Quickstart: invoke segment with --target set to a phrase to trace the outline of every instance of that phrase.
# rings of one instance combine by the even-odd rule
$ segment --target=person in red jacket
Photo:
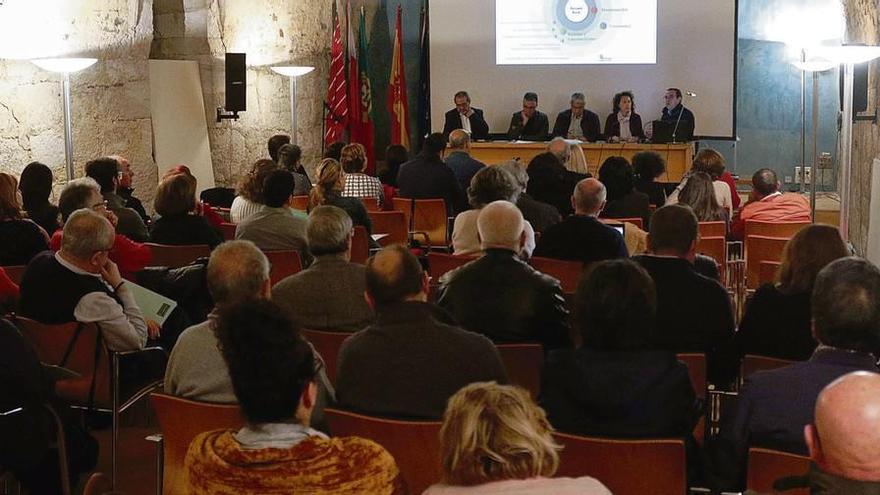
[[[745,221],[750,220],[773,222],[808,222],[812,220],[810,204],[803,195],[795,193],[784,193],[779,191],[779,183],[776,173],[768,168],[762,168],[754,173],[752,180],[753,189],[748,202],[744,205],[737,220],[731,224],[731,236],[735,239],[743,239],[745,231]]]

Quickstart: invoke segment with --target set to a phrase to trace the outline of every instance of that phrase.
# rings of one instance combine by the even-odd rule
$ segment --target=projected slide
[[[657,0],[496,0],[496,65],[553,64],[656,64]]]

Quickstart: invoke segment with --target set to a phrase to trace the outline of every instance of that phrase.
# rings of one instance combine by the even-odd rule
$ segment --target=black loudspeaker
[[[246,69],[246,53],[225,53],[225,110],[228,112],[237,112],[246,111],[246,95],[247,91],[246,86],[247,82]]]
[[[868,107],[867,95],[868,91],[868,72],[869,62],[854,64],[853,97],[853,114],[866,111]],[[844,81],[844,70],[842,66],[840,70],[839,89],[839,95],[842,109]]]

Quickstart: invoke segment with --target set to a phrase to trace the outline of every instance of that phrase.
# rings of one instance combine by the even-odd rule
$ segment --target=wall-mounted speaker
[[[868,91],[868,72],[869,62],[854,64],[853,95],[853,115],[859,112],[867,111],[868,105],[867,97]],[[839,94],[841,109],[843,104],[844,72],[842,66],[839,72]]]
[[[225,110],[228,112],[237,112],[246,111],[247,76],[246,73],[246,53],[225,53]]]

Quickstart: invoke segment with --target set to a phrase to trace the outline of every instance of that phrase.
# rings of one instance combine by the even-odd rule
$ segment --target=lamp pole
[[[68,183],[73,179],[75,174],[73,162],[73,146],[72,123],[70,79],[70,72],[64,72],[62,78],[62,103],[64,131],[65,156],[66,174]]]
[[[314,70],[314,67],[306,66],[272,66],[271,70],[277,73],[289,77],[290,105],[290,110],[291,114],[290,118],[291,126],[290,132],[292,144],[297,144],[297,78]]]

